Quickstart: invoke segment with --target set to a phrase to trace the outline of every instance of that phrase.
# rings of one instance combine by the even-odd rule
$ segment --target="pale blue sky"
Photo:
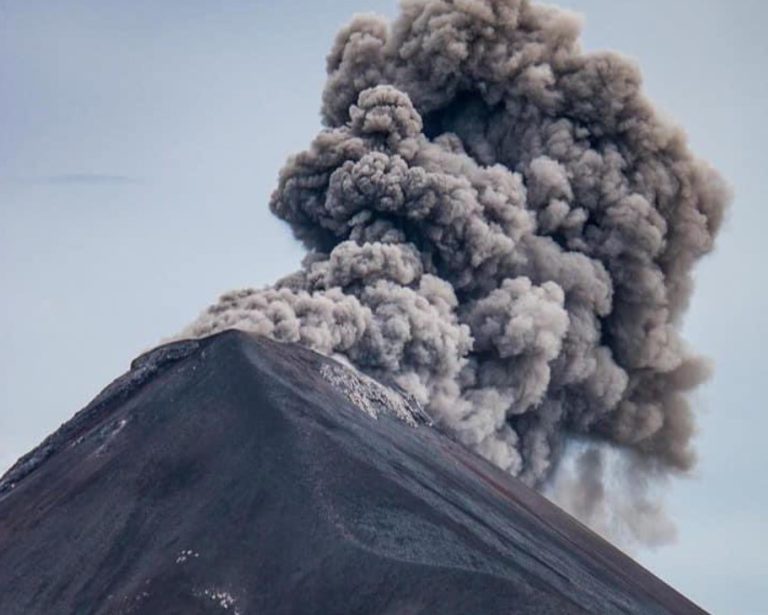
[[[319,126],[318,112],[325,56],[337,28],[356,12],[396,13],[395,0],[285,0],[189,0],[110,2],[99,0],[0,0],[0,385],[0,471],[73,414],[126,367],[132,357],[183,326],[225,289],[264,284],[297,267],[302,251],[268,211],[267,201],[285,156],[306,146]],[[695,150],[722,170],[737,194],[717,253],[698,268],[698,287],[685,328],[690,342],[717,362],[716,376],[695,398],[701,414],[700,463],[693,479],[674,483],[669,500],[681,534],[677,544],[639,557],[643,563],[713,613],[768,614],[768,417],[762,385],[768,380],[765,346],[768,339],[768,242],[763,238],[768,216],[761,203],[768,136],[768,42],[763,30],[768,17],[768,4],[758,0],[560,0],[587,17],[584,45],[590,49],[617,49],[636,59],[644,70],[647,92],[666,112],[686,127]]]

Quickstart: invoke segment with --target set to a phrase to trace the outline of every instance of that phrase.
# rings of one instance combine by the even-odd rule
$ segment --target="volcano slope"
[[[141,356],[126,373],[36,449],[20,460],[0,481],[0,614],[32,614],[397,613],[485,614],[506,613],[702,613],[699,608],[536,493],[436,430],[414,404],[355,372],[309,350],[232,330],[202,340],[177,342]]]

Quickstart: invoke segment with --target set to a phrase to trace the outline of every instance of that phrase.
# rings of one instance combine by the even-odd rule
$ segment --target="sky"
[[[222,292],[236,287],[261,286],[297,268],[303,251],[266,205],[286,156],[305,148],[318,130],[325,57],[337,29],[356,12],[396,15],[396,0],[285,0],[187,0],[112,2],[93,0],[0,0],[0,427],[0,473],[39,442],[127,368],[131,359],[181,329]],[[684,328],[692,347],[714,360],[715,377],[694,396],[701,430],[696,440],[700,461],[692,477],[669,485],[670,510],[680,530],[676,544],[635,554],[643,564],[712,613],[768,614],[768,416],[763,389],[768,373],[765,348],[768,341],[768,243],[764,238],[768,209],[761,206],[768,137],[768,38],[764,34],[768,5],[760,0],[561,0],[555,3],[585,14],[584,48],[617,50],[636,60],[645,75],[645,90],[662,111],[686,128],[694,152],[715,164],[732,186],[735,196],[717,251],[698,266],[697,287]]]

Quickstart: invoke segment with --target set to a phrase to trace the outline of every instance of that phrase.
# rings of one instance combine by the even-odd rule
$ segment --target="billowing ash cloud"
[[[232,326],[309,346],[323,353],[341,355],[367,373],[395,381],[420,401],[443,428],[502,468],[539,488],[552,482],[569,440],[589,441],[591,448],[618,450],[632,480],[624,485],[639,510],[649,509],[645,482],[690,468],[694,458],[690,443],[695,421],[685,395],[707,375],[706,365],[687,351],[678,329],[692,289],[691,270],[697,259],[712,249],[728,195],[718,175],[688,152],[683,132],[662,120],[641,93],[637,67],[613,53],[583,54],[578,47],[579,22],[572,14],[520,0],[404,0],[400,17],[392,24],[373,16],[358,17],[339,33],[328,60],[322,113],[326,127],[306,150],[287,162],[269,206],[310,250],[302,270],[265,289],[230,292],[182,334],[200,337]],[[589,453],[578,465],[561,500],[599,528],[595,511],[611,501],[599,453]],[[641,538],[644,521],[632,512],[624,519]],[[585,497],[573,499],[574,481]]]

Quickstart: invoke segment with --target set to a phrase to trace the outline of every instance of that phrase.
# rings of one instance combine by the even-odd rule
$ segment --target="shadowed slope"
[[[0,485],[0,612],[5,615],[45,613],[442,613],[702,613],[697,607],[540,496],[429,426],[417,409],[309,350],[231,331],[205,339],[166,346],[137,359],[130,371],[7,473]]]

